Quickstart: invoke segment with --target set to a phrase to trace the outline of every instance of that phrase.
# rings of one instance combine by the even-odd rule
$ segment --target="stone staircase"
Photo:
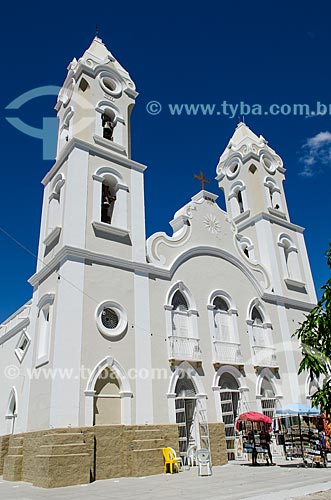
[[[8,452],[4,459],[3,478],[8,481],[22,481],[23,450],[23,437],[16,437],[15,435],[11,435],[9,439],[9,443]]]
[[[170,445],[169,444],[164,437],[161,429],[156,426],[148,425],[150,426],[138,426],[133,430],[129,430],[125,431],[126,436],[129,447],[128,460],[128,465],[132,476],[138,477],[162,473],[163,471],[163,459],[162,448]]]
[[[41,443],[38,454],[36,456],[36,468],[37,472],[32,485],[47,488],[59,487],[90,483],[91,455],[88,444],[85,442],[83,433],[79,432],[54,432],[44,436]]]

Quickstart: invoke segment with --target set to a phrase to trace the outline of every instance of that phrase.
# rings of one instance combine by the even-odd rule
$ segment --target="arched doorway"
[[[85,426],[114,424],[131,425],[131,399],[133,396],[129,380],[125,371],[118,361],[111,357],[107,356],[95,366],[89,378],[85,391]]]
[[[95,388],[93,418],[93,425],[100,425],[121,424],[121,405],[120,384],[114,372],[107,366],[101,373],[96,381]]]
[[[238,382],[232,374],[226,372],[221,375],[219,380],[220,394],[220,401],[222,417],[224,423],[228,458],[228,460],[235,460],[235,421],[239,413],[239,404],[240,394]]]
[[[178,426],[179,438],[179,444],[180,454],[184,455],[187,451],[188,447],[196,445],[197,440],[196,435],[197,430],[195,421],[196,407],[196,391],[192,381],[186,373],[182,372],[176,384],[175,392],[176,394],[175,404],[176,422]]]

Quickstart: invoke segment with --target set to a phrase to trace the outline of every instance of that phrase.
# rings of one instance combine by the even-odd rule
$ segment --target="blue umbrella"
[[[291,403],[293,404],[288,404],[286,407],[279,409],[276,411],[276,415],[301,415],[316,416],[320,415],[320,411],[316,408],[313,407],[313,408],[306,404],[296,403]]]

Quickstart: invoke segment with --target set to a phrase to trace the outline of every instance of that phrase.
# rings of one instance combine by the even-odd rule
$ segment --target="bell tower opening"
[[[106,109],[102,115],[101,114],[103,133],[103,138],[104,138],[108,140],[113,141],[113,135],[114,129],[116,125],[116,117],[114,112],[110,109]]]
[[[116,203],[116,183],[113,178],[109,177],[110,178],[106,177],[102,184],[102,191],[101,214],[101,221],[107,224],[111,224],[113,216],[115,201]]]

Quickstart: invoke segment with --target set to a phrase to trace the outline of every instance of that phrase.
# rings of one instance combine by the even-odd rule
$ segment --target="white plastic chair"
[[[188,466],[192,467],[197,465],[197,449],[196,445],[192,445],[188,447],[187,452],[187,458]]]

